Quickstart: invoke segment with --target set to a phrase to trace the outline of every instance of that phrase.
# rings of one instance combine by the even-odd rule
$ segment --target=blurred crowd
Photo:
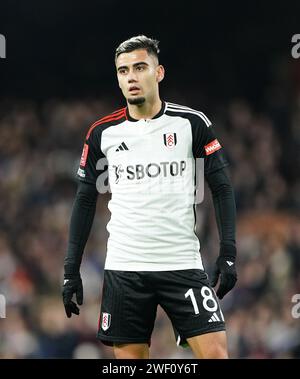
[[[67,244],[69,223],[72,205],[76,191],[76,173],[86,132],[94,121],[113,111],[113,100],[106,99],[68,100],[53,99],[42,103],[25,101],[0,101],[0,293],[6,298],[6,318],[0,318],[0,358],[113,358],[112,350],[96,340],[107,237],[106,225],[110,217],[107,205],[109,194],[99,196],[94,224],[86,247],[81,271],[84,285],[84,304],[79,317],[66,318],[61,298],[63,262]],[[247,101],[240,98],[231,100],[228,104],[212,107],[208,114],[214,122],[218,137],[225,149],[230,165],[229,171],[236,195],[237,212],[238,281],[236,287],[221,301],[226,321],[230,356],[234,358],[300,358],[300,318],[292,317],[293,295],[300,294],[300,175],[300,97],[295,96],[289,105],[278,87],[273,89],[263,110],[253,109]],[[206,270],[210,273],[218,253],[218,235],[210,193],[206,187],[204,202],[197,207],[197,230],[201,243],[201,252]],[[151,358],[192,358],[190,349],[177,348],[170,321],[159,307],[151,344]],[[200,103],[188,104],[169,95],[166,100],[191,106],[203,110]]]

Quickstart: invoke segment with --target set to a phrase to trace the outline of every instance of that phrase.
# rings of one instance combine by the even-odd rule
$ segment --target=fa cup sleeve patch
[[[210,144],[205,145],[205,149],[206,155],[209,155],[220,149],[222,148],[220,147],[222,147],[217,139],[216,139],[209,143]]]
[[[85,167],[88,153],[89,147],[87,144],[84,144],[84,145],[80,161],[80,165],[81,167]]]

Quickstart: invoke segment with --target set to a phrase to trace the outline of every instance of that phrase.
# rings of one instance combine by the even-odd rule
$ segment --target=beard
[[[134,105],[140,105],[144,103],[146,99],[144,98],[146,97],[138,97],[134,98],[129,98],[127,99],[129,104]]]

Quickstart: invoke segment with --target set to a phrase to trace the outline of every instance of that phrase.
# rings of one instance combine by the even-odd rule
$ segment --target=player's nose
[[[136,74],[132,71],[130,72],[129,72],[127,77],[128,83],[135,83],[137,82],[137,78]]]

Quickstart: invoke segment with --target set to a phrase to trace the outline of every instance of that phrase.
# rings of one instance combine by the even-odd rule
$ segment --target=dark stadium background
[[[0,291],[7,300],[6,319],[0,319],[0,358],[54,358],[112,357],[110,350],[95,340],[107,234],[105,227],[110,215],[106,209],[107,196],[99,198],[96,217],[86,251],[82,268],[86,299],[79,318],[65,319],[60,293],[63,257],[66,249],[69,217],[76,186],[74,178],[85,134],[91,123],[124,104],[115,76],[114,65],[114,50],[122,40],[141,33],[160,40],[161,62],[166,67],[166,76],[161,86],[162,98],[202,110],[212,119],[228,155],[238,208],[238,255],[239,280],[236,288],[221,301],[227,322],[230,356],[242,358],[300,358],[300,319],[292,317],[292,296],[300,292],[300,199],[300,59],[291,57],[292,36],[300,32],[300,3],[296,1],[279,2],[203,2],[45,1],[0,1],[0,33],[7,38],[7,59],[0,59]],[[206,269],[210,272],[218,251],[218,238],[210,195],[206,190],[206,200],[198,208],[198,230]],[[190,358],[190,352],[176,347],[170,324],[163,312],[159,309],[152,341],[151,357]]]

